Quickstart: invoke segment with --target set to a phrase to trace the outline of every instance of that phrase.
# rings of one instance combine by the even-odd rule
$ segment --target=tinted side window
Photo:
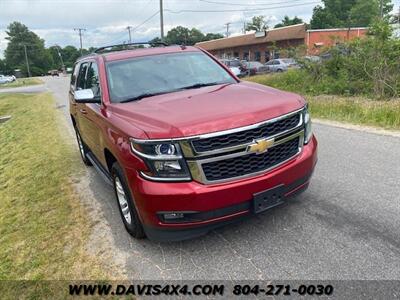
[[[100,95],[100,86],[99,81],[98,68],[96,63],[92,62],[87,72],[86,79],[85,89],[92,89],[93,93],[95,97],[99,97]]]
[[[76,88],[79,90],[81,89],[85,89],[85,81],[86,73],[89,63],[87,62],[81,64],[78,75]]]
[[[73,70],[71,77],[71,81],[70,83],[72,87],[75,87],[77,77],[78,73],[78,64],[75,64]]]

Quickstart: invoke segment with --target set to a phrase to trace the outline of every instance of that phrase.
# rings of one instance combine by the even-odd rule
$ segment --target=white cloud
[[[46,46],[57,44],[61,46],[70,45],[79,46],[79,35],[72,29],[78,27],[86,28],[83,38],[84,47],[97,46],[112,43],[125,41],[129,38],[126,28],[129,24],[134,27],[140,24],[150,16],[159,10],[159,0],[29,0],[0,0],[0,50],[4,50],[7,43],[4,31],[9,23],[16,21],[22,22],[46,41]],[[165,32],[178,25],[198,28],[204,32],[224,33],[226,29],[224,23],[231,22],[230,30],[231,34],[237,34],[241,32],[244,20],[250,20],[253,15],[266,15],[271,19],[269,26],[271,27],[286,15],[292,16],[297,15],[308,21],[312,13],[313,5],[300,6],[289,8],[254,11],[246,13],[240,12],[227,12],[185,13],[173,14],[167,10],[218,10],[252,8],[256,7],[261,3],[266,4],[267,0],[262,2],[254,0],[246,1],[244,6],[232,6],[213,4],[195,0],[164,0],[165,15],[164,13]],[[145,41],[159,35],[159,14],[138,28],[133,33],[133,40]],[[244,1],[234,0],[229,0],[234,3],[240,4]],[[272,1],[276,3],[280,1]]]

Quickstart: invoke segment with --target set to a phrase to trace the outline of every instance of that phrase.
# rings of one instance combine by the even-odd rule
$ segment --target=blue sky
[[[128,37],[127,26],[134,26],[133,41],[145,41],[159,35],[159,0],[18,0],[0,0],[0,58],[7,44],[5,30],[8,24],[13,21],[19,21],[23,23],[40,36],[46,40],[46,46],[57,44],[62,46],[69,45],[79,46],[79,37],[73,28],[79,27],[86,28],[83,38],[84,47],[97,46],[126,41]],[[313,7],[321,2],[317,0],[251,0],[247,1],[233,0],[164,0],[164,13],[165,32],[178,25],[198,28],[204,32],[215,32],[224,33],[226,29],[224,23],[231,22],[230,29],[231,34],[239,34],[243,26],[243,22],[255,15],[265,15],[270,21],[268,25],[272,26],[281,20],[284,15],[292,16],[297,15],[306,21],[310,19]],[[396,7],[400,6],[400,0],[394,0]]]

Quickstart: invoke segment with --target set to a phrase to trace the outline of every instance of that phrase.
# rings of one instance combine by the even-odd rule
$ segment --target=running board
[[[94,167],[98,172],[105,182],[113,187],[112,178],[109,173],[101,164],[93,154],[94,153],[90,152],[86,154],[87,159],[91,162]]]

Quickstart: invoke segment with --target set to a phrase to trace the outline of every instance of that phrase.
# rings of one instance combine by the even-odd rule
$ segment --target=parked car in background
[[[253,75],[265,73],[268,71],[268,67],[267,69],[266,66],[261,63],[257,61],[244,61],[246,62],[242,62],[242,64],[243,68],[248,75]]]
[[[244,69],[241,62],[239,60],[235,59],[220,59],[220,62],[227,66],[236,76],[241,77],[245,76],[247,74]]]
[[[229,67],[229,68],[234,75],[238,77],[241,77],[245,75],[245,73],[242,73],[241,68],[237,67]]]
[[[54,77],[55,76],[59,76],[59,71],[57,70],[51,70],[47,73],[50,75]]]
[[[290,68],[300,68],[300,66],[296,60],[292,58],[283,58],[279,60],[281,61],[287,65],[289,69]]]
[[[269,61],[265,64],[265,65],[269,73],[270,72],[283,72],[288,70],[289,68],[289,64],[288,64],[282,59],[274,59]]]
[[[7,76],[0,74],[0,84],[8,83],[12,82],[16,80],[16,77],[14,75],[8,76]]]
[[[302,59],[309,62],[318,63],[322,61],[321,57],[317,56],[306,56]]]

